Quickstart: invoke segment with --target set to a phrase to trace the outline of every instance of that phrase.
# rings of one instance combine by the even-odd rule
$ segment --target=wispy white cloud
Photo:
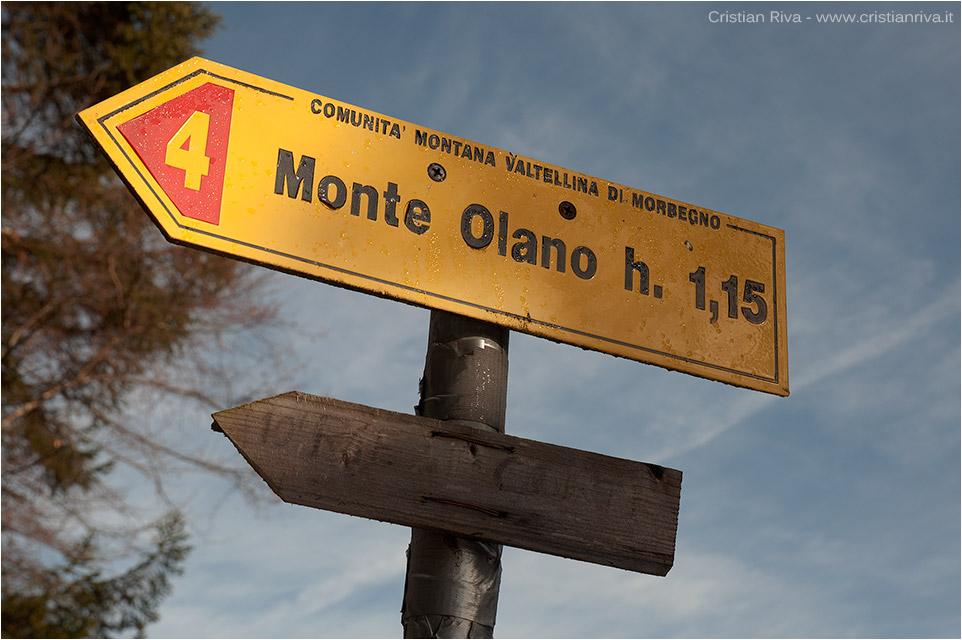
[[[499,612],[498,631],[508,637],[816,637],[837,629],[837,608],[830,589],[820,591],[787,578],[773,567],[766,567],[725,554],[682,545],[675,566],[666,578],[635,574],[569,561],[561,561],[515,550],[506,555],[508,564]],[[552,620],[547,629],[543,620]]]
[[[794,378],[793,388],[800,391],[828,377],[837,375],[846,370],[889,353],[905,343],[930,334],[930,328],[950,318],[959,314],[959,293],[960,285],[958,281],[941,291],[935,290],[936,297],[932,302],[903,316],[886,316],[884,322],[870,321],[874,331],[861,331],[854,336],[848,335],[842,340],[833,340],[828,344],[823,344],[822,349],[827,353],[820,353],[819,357],[808,362]],[[891,375],[900,375],[899,370],[892,370]]]
[[[229,519],[218,527],[221,536],[229,536],[216,545],[203,547],[191,557],[188,568],[190,583],[181,583],[166,605],[163,620],[152,628],[152,635],[162,637],[383,637],[400,628],[399,609],[403,583],[404,555],[409,529],[281,504],[266,522],[241,509],[231,509],[224,515]],[[349,612],[381,590],[397,606],[362,606],[363,615]]]

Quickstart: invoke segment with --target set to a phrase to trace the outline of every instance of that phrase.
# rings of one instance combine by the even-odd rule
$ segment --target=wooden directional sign
[[[279,497],[286,502],[415,527],[425,528],[655,575],[666,575],[673,562],[682,473],[672,469],[556,446],[427,418],[405,415],[296,392],[292,392],[213,414],[214,421]]]
[[[459,138],[196,58],[82,112],[79,117],[169,240],[408,303],[469,316],[543,337],[779,395],[789,394],[783,231]]]

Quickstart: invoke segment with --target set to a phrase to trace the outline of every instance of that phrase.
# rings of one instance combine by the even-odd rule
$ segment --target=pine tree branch
[[[0,421],[0,428],[7,429],[15,422],[29,413],[39,408],[45,403],[58,396],[70,390],[92,382],[115,379],[114,375],[93,375],[91,372],[104,361],[114,348],[127,336],[120,334],[109,340],[80,371],[69,380],[60,384],[48,388],[36,398],[21,405],[12,411]]]
[[[11,350],[18,346],[25,335],[39,325],[57,309],[62,303],[58,300],[53,299],[49,301],[29,318],[20,326],[16,328],[5,342],[0,358],[6,359]]]

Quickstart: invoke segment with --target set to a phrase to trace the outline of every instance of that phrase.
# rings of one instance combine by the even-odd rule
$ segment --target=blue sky
[[[960,4],[578,4],[264,3],[216,3],[223,27],[205,46],[206,58],[452,135],[783,229],[785,233],[791,397],[780,398],[515,333],[511,337],[507,430],[513,435],[678,468],[684,472],[675,566],[664,579],[506,548],[496,635],[500,637],[933,637],[960,635]],[[191,475],[181,489],[194,520],[195,550],[149,634],[154,637],[398,637],[408,528],[288,505],[272,498],[253,508],[212,481]],[[409,413],[417,401],[429,312],[287,275],[270,274],[271,286],[290,327],[284,337],[297,364],[277,380],[268,365],[249,367],[257,398],[292,389]],[[240,458],[228,441],[208,430],[209,416],[200,411],[176,416],[180,436],[230,463]],[[820,24],[816,14],[936,13],[955,12],[953,24]],[[800,12],[803,24],[712,23],[710,11],[763,13]]]

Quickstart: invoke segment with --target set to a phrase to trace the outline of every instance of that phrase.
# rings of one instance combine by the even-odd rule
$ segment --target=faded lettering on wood
[[[656,575],[666,575],[673,562],[682,473],[677,470],[534,441],[427,418],[411,416],[297,392],[292,392],[213,414],[214,421],[280,498],[286,502],[414,527],[427,528],[541,552]]]

